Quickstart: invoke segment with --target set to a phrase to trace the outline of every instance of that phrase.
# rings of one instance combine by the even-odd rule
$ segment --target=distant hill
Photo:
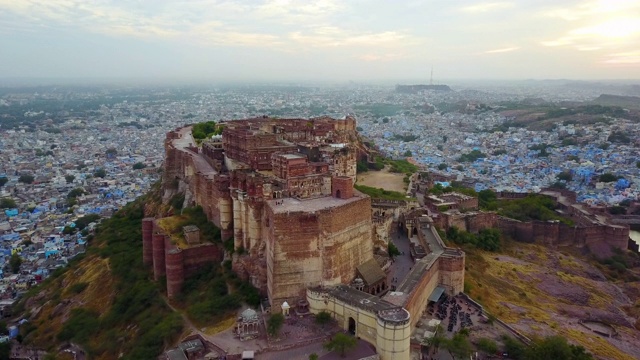
[[[610,106],[617,106],[628,109],[640,109],[640,97],[632,96],[625,96],[606,94],[602,94],[597,98],[592,101],[595,104]]]
[[[429,90],[442,91],[447,92],[453,90],[447,85],[396,85],[396,92],[407,93],[415,93],[421,91]]]

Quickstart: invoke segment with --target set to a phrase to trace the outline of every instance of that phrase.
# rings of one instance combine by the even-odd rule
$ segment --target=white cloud
[[[603,63],[611,65],[635,65],[640,66],[640,51],[632,51],[630,52],[626,52],[610,54],[607,60],[603,61]]]
[[[464,12],[471,13],[478,13],[489,12],[502,9],[510,8],[514,6],[514,4],[510,2],[490,2],[486,3],[480,3],[473,5],[462,7],[460,10]]]
[[[335,27],[318,27],[309,32],[303,32],[299,31],[290,33],[289,38],[295,42],[305,46],[316,47],[371,47],[376,48],[381,47],[394,48],[414,44],[418,41],[405,33],[393,31],[380,32],[376,33],[364,33],[354,32]]]
[[[544,47],[568,48],[576,51],[587,52],[596,52],[600,54],[604,52],[614,53],[604,61],[594,57],[593,61],[608,64],[633,63],[635,58],[627,54],[632,54],[640,40],[640,2],[636,0],[602,0],[580,3],[573,6],[553,9],[542,13],[547,17],[563,21],[564,31],[557,37],[544,40],[540,42]]]
[[[521,48],[519,47],[509,47],[507,48],[503,48],[486,51],[485,50],[484,54],[488,54],[503,53],[515,51]]]

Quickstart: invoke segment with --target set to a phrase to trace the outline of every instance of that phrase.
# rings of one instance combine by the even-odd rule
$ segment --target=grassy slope
[[[150,269],[142,265],[142,246],[141,221],[144,216],[166,213],[169,209],[160,204],[160,189],[157,185],[150,193],[130,204],[100,225],[86,255],[48,279],[40,286],[31,290],[19,306],[31,322],[22,329],[26,343],[54,352],[58,345],[68,341],[81,345],[93,359],[106,359],[149,359],[157,357],[167,346],[175,343],[182,333],[192,330],[182,321],[183,313],[199,328],[208,328],[207,333],[221,330],[220,321],[228,328],[235,319],[237,309],[243,302],[257,307],[260,297],[257,290],[247,282],[238,278],[227,262],[224,267],[214,264],[200,271],[185,282],[183,292],[172,304],[179,312],[175,312],[164,302],[164,281],[152,282]],[[203,240],[217,243],[221,246],[219,229],[206,220],[204,213],[196,207],[182,210],[182,215],[170,217],[165,223],[173,234],[185,225],[194,224],[201,229]]]
[[[536,245],[516,243],[509,243],[503,255],[472,250],[468,251],[465,287],[468,293],[484,305],[488,311],[532,337],[542,337],[556,333],[564,336],[573,342],[581,345],[597,356],[614,359],[633,359],[630,355],[603,338],[582,328],[577,324],[577,320],[588,318],[589,312],[621,314],[617,310],[629,306],[633,307],[633,303],[624,305],[624,297],[617,296],[610,283],[594,280],[592,275],[597,272],[594,266],[570,255],[564,254]],[[615,326],[627,341],[638,338],[638,331],[628,327]],[[583,294],[583,303],[578,306],[575,299],[571,299],[572,292]],[[550,291],[544,287],[543,282],[557,284],[557,289]]]
[[[161,297],[157,284],[149,280],[150,271],[142,265],[141,222],[144,212],[144,207],[158,201],[157,193],[152,193],[126,206],[113,217],[102,223],[85,256],[50,278],[40,286],[32,290],[18,306],[25,309],[31,324],[21,329],[25,337],[25,342],[55,353],[57,346],[67,340],[80,344],[93,359],[115,359],[124,353],[123,359],[155,358],[167,344],[173,343],[181,332],[183,327],[181,318],[167,307]]]

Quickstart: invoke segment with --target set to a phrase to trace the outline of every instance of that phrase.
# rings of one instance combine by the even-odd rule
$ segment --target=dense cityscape
[[[11,316],[10,308],[30,288],[41,282],[76,256],[85,252],[97,224],[148,191],[162,176],[165,133],[181,126],[208,121],[224,122],[267,115],[274,118],[356,117],[358,133],[385,158],[410,161],[424,172],[446,180],[441,184],[462,183],[478,192],[488,189],[498,192],[535,193],[548,186],[575,191],[578,202],[605,209],[621,209],[628,215],[640,215],[624,207],[640,199],[640,111],[601,101],[603,92],[623,99],[640,93],[638,85],[532,81],[482,84],[451,84],[452,91],[432,91],[399,92],[393,85],[370,85],[351,83],[338,86],[280,85],[189,87],[162,87],[73,86],[9,87],[0,89],[0,199],[3,211],[0,215],[0,259],[3,282],[0,288],[0,303],[5,317]],[[639,242],[637,231],[630,235]]]

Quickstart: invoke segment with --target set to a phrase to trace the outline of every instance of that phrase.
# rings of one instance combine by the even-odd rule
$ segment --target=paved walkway
[[[395,257],[387,277],[387,281],[390,286],[394,285],[397,287],[406,276],[414,265],[414,261],[411,259],[410,252],[410,241],[403,231],[393,224],[391,233],[390,240],[402,254]],[[397,278],[396,282],[392,282],[393,278]]]

